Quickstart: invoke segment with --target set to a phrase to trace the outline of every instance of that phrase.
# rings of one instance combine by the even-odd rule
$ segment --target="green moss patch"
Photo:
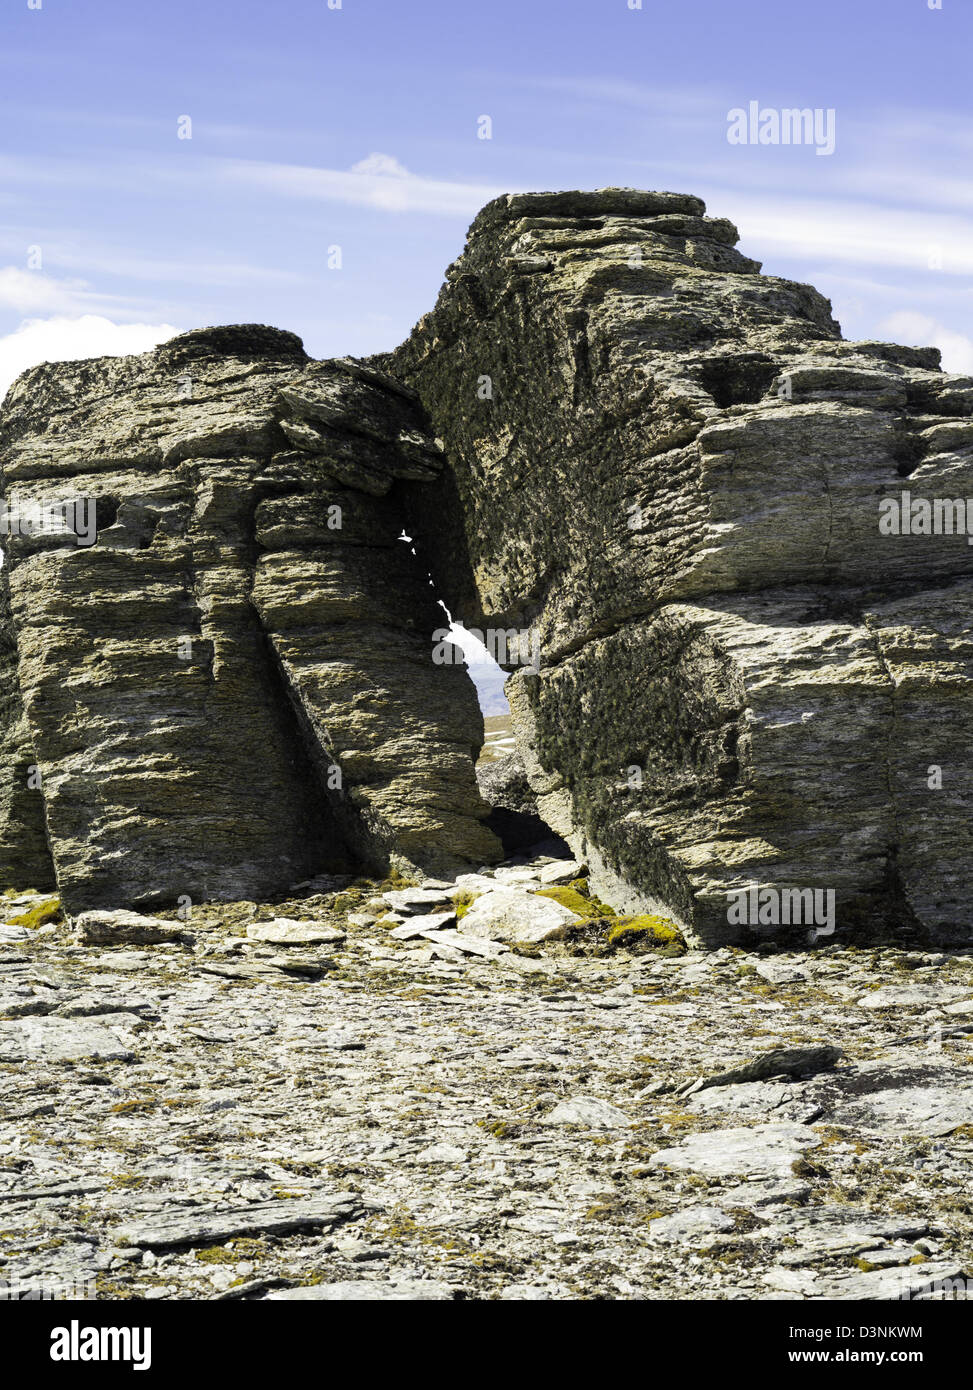
[[[664,917],[648,914],[617,918],[610,928],[607,943],[610,949],[626,949],[636,951],[663,950],[668,954],[684,954],[687,949],[685,939],[676,924]]]
[[[457,920],[461,920],[466,914],[478,895],[468,891],[463,892],[452,895],[451,900],[455,910]]]
[[[585,920],[615,916],[613,909],[596,899],[583,894],[573,885],[563,887],[553,887],[539,890],[535,895],[552,899],[576,914]]]
[[[60,915],[61,906],[59,897],[52,897],[17,915],[7,919],[9,924],[31,928],[37,928],[55,919]]]
[[[265,1255],[268,1247],[265,1241],[251,1238],[241,1238],[224,1245],[194,1250],[194,1258],[201,1263],[212,1264],[235,1264],[241,1261]]]

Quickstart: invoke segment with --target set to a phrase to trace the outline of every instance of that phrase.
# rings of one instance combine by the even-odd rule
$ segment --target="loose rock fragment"
[[[808,1076],[833,1068],[842,1055],[841,1050],[830,1046],[778,1049],[762,1055],[738,1068],[702,1079],[695,1089],[761,1081],[780,1076],[799,1077]]]
[[[187,930],[187,924],[152,917],[126,910],[113,910],[92,910],[80,914],[74,921],[75,933],[82,943],[92,945],[131,944],[157,944],[184,940]]]
[[[127,1061],[133,1058],[133,1050],[121,1041],[111,1024],[125,1030],[139,1023],[136,1015],[110,1014],[99,1017],[97,1023],[53,1016],[24,1018],[10,1023],[0,1023],[0,1062],[20,1062],[42,1058],[53,1063],[63,1063],[89,1059],[104,1061]]]
[[[310,921],[300,921],[284,918],[276,918],[271,921],[254,923],[247,927],[247,939],[285,945],[336,944],[346,940],[346,933],[338,928],[327,924]]]
[[[619,1129],[628,1127],[633,1122],[621,1109],[602,1099],[580,1096],[560,1103],[544,1117],[544,1123],[551,1125],[578,1125],[590,1129]]]
[[[534,944],[562,936],[567,926],[578,923],[583,919],[555,901],[511,888],[497,888],[482,895],[475,900],[462,920],[460,930],[463,935],[520,944]]]
[[[735,1174],[760,1177],[790,1177],[793,1163],[800,1159],[803,1150],[819,1142],[819,1137],[801,1125],[792,1123],[772,1123],[763,1125],[709,1131],[689,1136],[675,1147],[658,1151],[650,1157],[650,1164],[718,1176]]]

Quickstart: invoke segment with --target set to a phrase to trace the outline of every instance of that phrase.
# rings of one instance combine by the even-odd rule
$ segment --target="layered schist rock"
[[[883,533],[880,508],[973,497],[973,379],[942,374],[936,350],[843,341],[827,301],[811,287],[771,277],[735,249],[737,231],[690,196],[611,189],[595,193],[507,195],[482,210],[434,308],[400,350],[378,361],[417,391],[447,454],[448,468],[428,489],[402,485],[412,502],[409,530],[452,612],[478,627],[532,631],[541,661],[509,666],[508,691],[521,750],[545,820],[590,864],[596,890],[622,908],[665,912],[709,943],[788,934],[771,905],[786,889],[834,890],[837,927],[927,932],[944,940],[973,934],[973,550],[966,536]],[[741,889],[769,905],[762,921],[729,920]]]
[[[464,667],[434,661],[444,601],[503,657],[520,752],[541,816],[590,865],[595,892],[623,911],[662,911],[709,944],[807,930],[780,919],[784,893],[835,894],[835,919],[812,925],[962,938],[973,934],[973,502],[962,520],[952,499],[973,499],[973,380],[942,374],[935,350],[842,341],[828,304],[813,288],[766,276],[735,248],[736,230],[687,195],[612,191],[506,196],[483,209],[435,307],[400,350],[375,361],[310,362],[294,335],[249,325],[184,334],[145,356],[36,367],[13,385],[0,418],[0,481],[8,514],[84,499],[97,509],[7,541],[0,581],[0,875],[13,886],[60,887],[71,910],[206,898],[268,897],[323,869],[436,869],[499,855],[472,769],[483,727]],[[918,518],[909,529],[879,525],[884,509]]]
[[[392,495],[401,478],[416,486],[436,476],[442,459],[408,390],[353,362],[311,363],[294,335],[255,325],[186,333],[144,356],[46,365],[23,374],[7,394],[2,417],[2,482],[7,513],[22,516],[81,498],[95,501],[97,535],[81,534],[90,518],[83,507],[67,512],[67,526],[5,538],[0,708],[3,719],[0,867],[8,881],[44,887],[55,877],[69,908],[270,896],[323,869],[435,867],[445,859],[481,862],[498,856],[472,770],[483,732],[474,690],[461,665],[434,665],[432,632],[443,623],[429,580],[401,536],[402,518]]]

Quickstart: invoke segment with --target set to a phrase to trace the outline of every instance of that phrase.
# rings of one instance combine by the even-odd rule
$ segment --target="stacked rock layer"
[[[294,335],[253,325],[188,333],[141,357],[41,366],[14,383],[0,418],[0,481],[8,514],[84,498],[97,509],[91,537],[76,521],[8,537],[0,580],[0,868],[11,885],[59,886],[70,908],[273,895],[322,870],[440,870],[500,854],[473,772],[483,726],[463,665],[435,660],[444,610],[497,635],[521,755],[540,816],[589,865],[594,889],[621,910],[661,912],[706,944],[787,932],[773,905],[787,894],[834,895],[835,917],[815,927],[963,939],[973,934],[973,379],[943,374],[935,350],[843,341],[827,301],[811,287],[768,276],[736,249],[737,230],[684,194],[609,191],[504,196],[482,210],[436,304],[398,351],[370,361],[311,362]]]
[[[378,872],[497,858],[500,846],[482,822],[489,809],[477,792],[473,764],[482,739],[482,719],[463,665],[433,663],[433,632],[445,621],[426,574],[406,542],[393,492],[403,478],[416,487],[436,476],[443,462],[408,389],[355,362],[311,363],[296,336],[257,325],[183,334],[146,356],[46,365],[24,374],[7,394],[2,421],[2,483],[8,519],[62,511],[66,526],[15,527],[4,543],[0,710],[3,719],[0,863],[9,882],[59,886],[69,908],[269,897],[320,871],[361,867]],[[89,504],[97,515],[96,535],[82,534]]]
[[[435,509],[413,488],[410,530],[451,610],[470,624],[532,632],[541,660],[508,666],[507,694],[541,815],[590,865],[597,890],[624,909],[662,911],[712,945],[782,931],[772,905],[787,891],[834,892],[836,930],[846,926],[962,939],[973,932],[973,552],[961,524],[939,534],[894,534],[882,510],[973,497],[973,379],[942,374],[936,350],[842,341],[828,302],[811,287],[768,276],[736,249],[737,231],[690,196],[607,189],[596,193],[506,195],[481,211],[435,305],[400,350],[377,360],[417,391],[448,457]],[[751,891],[769,910],[742,923],[732,909]]]

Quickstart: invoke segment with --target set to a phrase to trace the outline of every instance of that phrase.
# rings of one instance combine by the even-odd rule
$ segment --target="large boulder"
[[[630,912],[663,912],[712,945],[788,930],[772,906],[786,891],[835,893],[837,925],[967,939],[973,931],[973,553],[962,525],[936,534],[897,534],[880,519],[899,505],[935,512],[936,500],[973,498],[973,378],[943,375],[936,350],[843,341],[827,301],[811,287],[768,276],[736,249],[737,231],[690,196],[613,189],[590,192],[499,197],[480,213],[435,305],[399,350],[378,360],[418,392],[449,464],[428,490],[403,483],[415,545],[454,615],[488,634],[500,632],[514,727],[542,818],[590,865],[593,890]],[[742,900],[770,905],[762,920],[732,912]]]
[[[426,574],[401,536],[402,518],[391,494],[401,478],[420,486],[441,469],[441,456],[408,389],[353,361],[311,363],[295,335],[253,325],[187,333],[142,356],[45,365],[28,371],[9,389],[0,423],[0,472],[7,512],[22,519],[6,542],[0,617],[0,768],[8,778],[0,796],[0,866],[12,881],[43,887],[55,875],[68,910],[209,898],[266,898],[321,870],[362,866],[378,871],[496,859],[501,848],[482,820],[489,810],[477,791],[473,764],[484,735],[474,689],[462,664],[435,664],[433,633],[444,621]],[[22,522],[32,514],[48,520],[32,531]]]

